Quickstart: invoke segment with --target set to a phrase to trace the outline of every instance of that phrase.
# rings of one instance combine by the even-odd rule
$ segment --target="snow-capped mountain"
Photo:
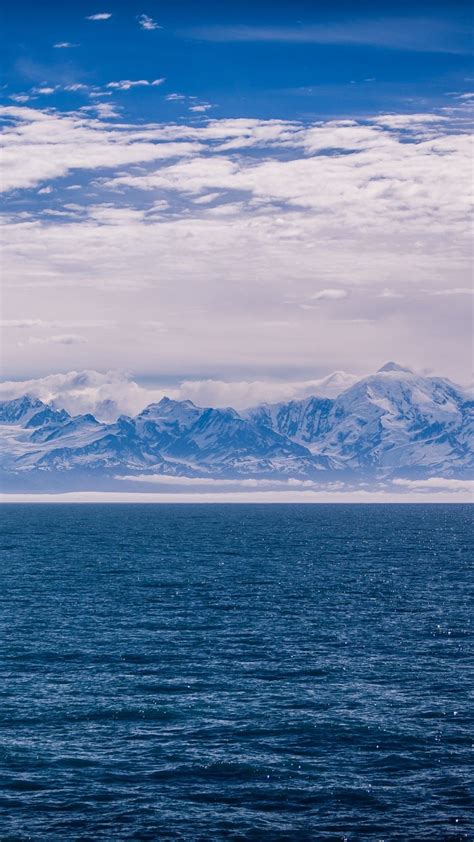
[[[316,396],[273,405],[262,405],[241,413],[231,408],[200,408],[190,401],[175,401],[167,398],[150,405],[133,418],[121,415],[115,423],[101,423],[91,414],[72,416],[65,410],[54,408],[29,395],[0,403],[0,463],[6,487],[12,483],[26,488],[41,479],[43,485],[59,477],[72,484],[84,477],[90,483],[125,475],[167,474],[185,476],[239,477],[394,476],[410,475],[465,476],[474,470],[474,402],[464,390],[444,378],[421,376],[391,362],[374,374],[358,381],[334,398]]]
[[[333,465],[344,466],[353,470],[369,469],[408,470],[416,468],[429,468],[449,474],[472,466],[474,437],[472,426],[473,403],[466,392],[446,379],[421,376],[390,361],[375,374],[360,380],[333,400],[311,399],[255,408],[247,412],[247,417],[257,423],[263,423],[305,445],[312,453],[329,458]]]
[[[140,472],[194,475],[205,473],[209,475],[271,475],[276,472],[304,474],[325,466],[325,460],[314,459],[308,450],[267,427],[260,427],[243,418],[233,409],[198,408],[189,401],[179,402],[164,398],[157,404],[152,404],[133,419],[122,415],[114,424],[101,424],[91,414],[72,417],[65,411],[52,410],[40,401],[27,397],[0,403],[0,437],[3,444],[0,451],[0,461],[4,474],[28,477],[35,473],[105,473],[110,476]],[[44,423],[34,427],[32,421],[44,415]]]
[[[265,404],[247,411],[244,415],[259,426],[266,426],[307,447],[311,450],[311,445],[320,440],[329,429],[328,420],[334,401],[330,399],[314,396],[300,400],[293,400],[286,403],[270,404]]]

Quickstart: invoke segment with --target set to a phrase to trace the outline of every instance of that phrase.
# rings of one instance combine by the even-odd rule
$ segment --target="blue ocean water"
[[[397,506],[8,505],[1,508],[0,679],[0,840],[11,840],[427,840],[472,840],[473,658],[472,508],[465,506]]]

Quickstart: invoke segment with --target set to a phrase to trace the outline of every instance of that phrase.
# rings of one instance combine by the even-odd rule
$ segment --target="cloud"
[[[27,102],[32,98],[28,95],[24,94],[13,94],[8,97],[13,101],[21,104]]]
[[[159,78],[152,81],[144,80],[126,80],[114,81],[107,83],[106,87],[121,91],[125,90],[129,90],[135,87],[146,87],[150,86],[154,87],[159,86],[163,84],[165,80],[164,78]]]
[[[465,491],[474,494],[474,480],[464,479],[455,479],[439,477],[430,477],[432,478],[411,480],[405,479],[396,479],[392,480],[392,485],[400,486],[407,489],[422,490],[430,491],[431,490],[443,490],[455,492],[460,491]]]
[[[99,12],[101,13],[97,13],[87,16],[86,17],[87,20],[96,21],[108,20],[112,17],[112,13],[104,12]]]
[[[28,328],[40,326],[42,325],[42,321],[37,319],[2,319],[0,322],[0,326],[3,328]]]
[[[157,23],[149,16],[145,14],[142,14],[137,17],[139,24],[142,29],[151,31],[152,30],[156,30],[163,28]]]
[[[329,289],[324,289],[311,294],[310,298],[313,300],[340,300],[344,299],[348,297],[348,291],[344,289],[327,288]]]
[[[400,128],[383,127],[368,120],[298,121],[235,119],[130,124],[125,121],[109,123],[94,112],[68,112],[11,105],[4,109],[4,189],[24,191],[4,219],[4,286],[12,318],[31,312],[47,318],[51,305],[58,322],[68,318],[72,300],[78,319],[106,311],[119,326],[109,332],[105,346],[99,329],[87,333],[88,345],[69,351],[70,367],[129,369],[145,375],[165,371],[177,380],[269,382],[282,377],[304,383],[333,369],[350,370],[356,346],[358,370],[367,371],[403,352],[417,366],[429,364],[455,379],[468,376],[470,343],[469,308],[457,308],[455,325],[445,305],[469,285],[471,246],[468,219],[471,187],[465,176],[471,162],[470,139],[456,120],[431,124],[429,138],[419,123]],[[5,348],[4,369],[13,377],[56,370],[53,344],[19,349],[10,339]],[[62,190],[80,184],[80,209],[70,211],[61,201]],[[311,299],[311,295],[326,290],[346,291],[347,299]],[[45,208],[36,191],[46,184],[54,189]],[[400,296],[396,306],[388,306],[383,290]],[[142,327],[150,319],[163,323],[160,332]],[[343,310],[343,319],[334,319],[336,308]]]
[[[386,114],[370,118],[370,122],[390,128],[397,129],[417,128],[419,127],[439,124],[448,121],[448,117],[437,114],[423,113],[412,113],[410,114]]]
[[[109,103],[104,103],[100,102],[90,106],[83,106],[80,110],[83,112],[92,112],[96,114],[98,118],[103,119],[111,119],[115,118],[119,116],[119,111],[117,106]]]
[[[32,336],[27,339],[27,344],[33,345],[56,344],[68,346],[83,344],[87,341],[83,336],[75,334],[62,334],[60,335],[56,335],[45,337]]]
[[[52,46],[56,49],[67,49],[79,47],[80,45],[76,43],[66,42],[58,42],[60,43],[56,43]]]
[[[377,294],[378,298],[389,299],[399,299],[404,298],[404,295],[401,293],[389,288],[385,288],[383,291]]]
[[[470,493],[462,490],[455,492],[438,491],[432,490],[430,494],[414,491],[395,492],[380,488],[373,489],[344,487],[336,490],[324,487],[319,490],[302,489],[264,490],[245,489],[234,491],[213,491],[145,492],[103,492],[85,491],[51,494],[26,494],[6,493],[0,494],[0,503],[115,503],[140,504],[173,503],[177,504],[196,503],[208,504],[213,503],[248,503],[257,504],[280,503],[309,503],[379,504],[384,503],[439,503],[468,502],[472,500]]]
[[[450,288],[438,290],[428,290],[429,294],[437,296],[445,296],[474,295],[474,287],[453,287],[455,288]]]
[[[169,93],[171,94],[166,95],[165,98],[168,101],[182,101],[186,99],[186,96],[181,94],[173,93]]]
[[[8,106],[0,109],[0,116],[16,124],[12,127],[8,125],[3,135],[5,172],[0,189],[8,190],[37,185],[43,181],[64,176],[71,170],[119,167],[129,164],[157,160],[164,157],[177,157],[199,152],[199,143],[183,141],[167,143],[167,137],[172,137],[175,132],[149,131],[132,126],[118,130],[73,114],[62,115],[30,108]]]
[[[428,52],[470,53],[470,33],[468,29],[464,30],[448,19],[382,16],[378,18],[362,18],[324,24],[288,26],[209,25],[189,28],[182,31],[182,35],[208,41],[221,42],[269,42],[293,44],[334,44],[374,46],[390,49]]]
[[[0,398],[6,401],[25,394],[29,394],[55,406],[66,409],[72,414],[80,414],[91,412],[102,420],[113,420],[123,413],[134,414],[147,404],[140,401],[140,387],[132,382],[124,375],[113,371],[102,373],[91,371],[72,371],[65,374],[54,374],[38,379],[18,381],[6,381],[0,384]]]
[[[142,386],[124,372],[112,371],[101,372],[87,370],[48,375],[42,378],[0,382],[0,400],[12,399],[28,393],[44,401],[66,409],[73,414],[90,412],[101,420],[115,420],[120,414],[135,415],[151,403],[158,402],[164,395],[176,400],[191,400],[199,406],[233,406],[239,410],[262,403],[271,403],[303,398],[312,395],[324,397],[334,397],[355,383],[357,376],[341,372],[336,372],[323,378],[299,382],[283,381],[245,381],[185,380],[174,385]],[[5,326],[20,328],[34,328],[44,326],[41,320],[10,320]]]
[[[309,480],[302,480],[295,478],[290,478],[282,480],[252,479],[220,479],[209,477],[194,477],[172,476],[161,474],[144,474],[140,475],[119,475],[114,478],[121,481],[142,482],[163,485],[194,487],[216,487],[251,488],[255,489],[264,488],[286,488],[293,489],[318,488],[317,484]]]
[[[50,95],[52,94],[56,91],[56,87],[44,86],[36,88],[33,88],[33,93],[44,95]]]
[[[89,90],[89,86],[85,84],[81,83],[75,83],[73,84],[65,85],[64,90],[70,92],[76,92],[85,90]]]
[[[189,107],[189,111],[194,112],[205,112],[213,108],[212,104],[208,104],[204,103],[206,104],[200,104],[194,105]]]

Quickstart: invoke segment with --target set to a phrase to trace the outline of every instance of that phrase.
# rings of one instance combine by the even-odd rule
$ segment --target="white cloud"
[[[83,106],[80,110],[84,112],[92,112],[96,114],[98,118],[103,119],[112,119],[118,117],[119,113],[118,106],[112,104],[107,102],[108,103],[97,103],[93,105],[89,106]]]
[[[27,341],[27,344],[33,345],[56,344],[68,346],[82,344],[87,341],[83,336],[75,334],[62,334],[60,335],[55,335],[46,337],[30,336]]]
[[[310,295],[311,300],[340,300],[344,299],[348,297],[348,291],[344,289],[334,288],[328,288],[317,291]]]
[[[76,43],[66,42],[58,42],[52,46],[56,49],[67,49],[79,47],[80,45]]]
[[[0,322],[0,326],[3,328],[28,328],[40,326],[43,324],[41,320],[35,319],[2,319]]]
[[[13,101],[21,104],[27,102],[32,98],[28,95],[24,94],[13,94],[8,97]]]
[[[391,299],[399,299],[404,297],[404,295],[392,289],[386,288],[382,292],[378,293],[378,298]]]
[[[196,491],[164,492],[103,492],[85,491],[51,494],[13,494],[6,493],[0,494],[0,503],[133,503],[141,504],[172,503],[178,504],[195,503],[248,503],[257,504],[280,503],[356,503],[372,504],[389,503],[434,503],[471,502],[472,498],[469,492],[461,490],[457,492],[434,491],[430,493],[413,491],[395,492],[383,489],[349,488],[335,490],[324,488],[320,490],[289,490],[258,490],[246,489],[234,491],[212,491],[200,492]]]
[[[186,99],[187,98],[183,95],[175,93],[171,93],[167,95],[166,95],[165,99],[168,101],[182,101]]]
[[[44,95],[50,95],[52,94],[56,91],[56,87],[44,86],[40,87],[38,87],[33,89],[33,93]]]
[[[164,485],[194,487],[230,487],[251,488],[255,489],[264,488],[279,488],[283,487],[293,489],[318,488],[317,484],[309,480],[303,480],[295,478],[290,478],[282,480],[274,479],[275,480],[259,479],[220,479],[209,477],[184,477],[159,474],[150,475],[144,474],[140,475],[122,475],[114,478],[121,481],[144,482],[154,484]]]
[[[150,86],[154,87],[159,86],[163,84],[165,80],[164,78],[159,78],[151,81],[145,80],[126,80],[114,81],[107,83],[106,87],[122,91],[125,90],[129,90],[135,87],[146,87]]]
[[[394,129],[416,128],[426,125],[438,124],[449,121],[447,117],[438,114],[422,113],[413,113],[409,114],[386,114],[371,118],[371,122],[376,123],[379,125]]]
[[[112,13],[104,12],[99,12],[101,13],[97,13],[87,16],[86,17],[87,20],[96,21],[108,20],[112,17]]]
[[[202,196],[193,197],[194,204],[208,204],[212,202],[221,197],[221,195],[218,191],[213,193],[206,194]]]
[[[74,84],[65,85],[64,90],[70,92],[77,92],[83,90],[88,90],[89,86],[85,84],[81,83],[72,83]]]
[[[121,414],[135,415],[148,405],[166,396],[176,400],[191,400],[199,406],[231,406],[241,410],[264,402],[271,403],[317,395],[324,397],[335,397],[358,380],[356,376],[342,372],[336,372],[323,378],[299,382],[279,381],[244,381],[186,380],[174,385],[143,386],[124,373],[116,371],[100,372],[87,370],[48,375],[42,378],[0,382],[0,399],[11,399],[28,393],[44,401],[66,409],[73,414],[90,412],[102,420],[113,420]],[[33,328],[45,326],[40,320],[11,320],[6,326],[21,328]]]
[[[432,478],[411,480],[405,479],[396,479],[392,480],[393,485],[400,486],[407,489],[422,490],[430,491],[433,490],[443,490],[455,492],[460,491],[465,491],[474,495],[474,481],[466,479],[456,479],[437,477],[430,477]]]
[[[463,287],[461,288],[457,287],[439,290],[427,291],[432,295],[441,296],[474,295],[474,287]]]
[[[151,31],[152,30],[162,29],[162,27],[152,19],[149,15],[145,14],[140,14],[137,19],[141,28]]]
[[[8,190],[32,186],[48,180],[66,175],[70,170],[114,167],[200,152],[199,143],[183,141],[166,143],[167,136],[173,137],[171,132],[147,131],[137,127],[128,127],[118,130],[73,114],[64,115],[25,107],[9,106],[0,109],[0,117],[17,122],[15,126],[6,128],[3,135],[4,152],[3,156],[5,171],[0,190]]]
[[[87,336],[88,345],[69,352],[70,367],[129,368],[142,374],[168,371],[173,377],[201,380],[270,381],[283,368],[294,381],[305,381],[333,368],[349,369],[357,347],[357,369],[367,371],[398,355],[400,346],[417,367],[427,363],[455,379],[468,376],[470,335],[468,307],[454,322],[447,311],[455,310],[455,295],[469,286],[471,243],[468,223],[470,139],[455,122],[433,124],[433,137],[417,127],[386,128],[363,121],[320,121],[307,125],[292,121],[240,119],[184,123],[111,124],[86,112],[65,112],[10,106],[4,109],[4,189],[35,188],[30,207],[28,192],[22,193],[22,210],[5,219],[4,284],[11,316],[32,313],[65,321],[73,300],[78,319],[105,310],[121,327],[110,331],[105,348],[100,331]],[[19,348],[6,343],[5,360],[10,375],[25,376],[58,368],[52,345]],[[82,185],[82,209],[58,218],[66,209],[51,202],[49,209],[35,203],[38,186],[51,185],[60,199],[61,179],[69,174]],[[311,294],[329,290],[348,293],[346,301],[311,299]],[[140,327],[148,319],[163,323],[161,332]],[[400,298],[396,306],[387,306],[385,289]],[[54,301],[45,302],[45,293],[53,291]],[[339,305],[345,318],[333,319]]]
[[[195,105],[189,107],[189,111],[194,112],[205,112],[213,108],[212,104],[204,103],[203,104],[199,104]]]

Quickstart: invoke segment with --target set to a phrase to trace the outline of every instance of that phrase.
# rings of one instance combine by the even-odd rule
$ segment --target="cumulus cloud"
[[[153,30],[162,29],[162,27],[147,14],[140,14],[137,19],[139,24],[142,29],[150,31]]]

